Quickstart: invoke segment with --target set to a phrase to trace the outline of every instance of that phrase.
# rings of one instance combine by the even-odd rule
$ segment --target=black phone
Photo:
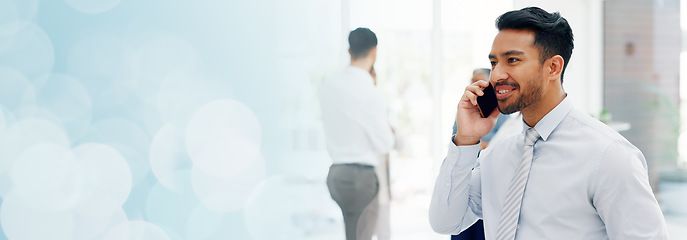
[[[495,93],[493,86],[492,86],[490,82],[489,86],[483,89],[484,95],[480,96],[477,97],[478,108],[480,111],[481,116],[484,118],[488,117],[494,110],[498,105],[497,99]]]

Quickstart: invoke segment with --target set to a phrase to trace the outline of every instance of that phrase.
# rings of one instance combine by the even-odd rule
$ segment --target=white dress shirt
[[[494,143],[499,141],[504,138],[508,137],[514,134],[519,133],[523,130],[523,123],[522,116],[520,112],[516,112],[509,115],[507,119],[501,126],[498,131],[494,134],[490,142]]]
[[[320,96],[323,122],[328,152],[334,164],[355,163],[376,166],[381,156],[390,152],[394,144],[394,138],[381,95],[374,85],[374,81],[368,72],[360,68],[352,66],[347,66],[338,73],[326,79],[321,86]]]
[[[541,138],[534,146],[534,156],[523,198],[516,239],[667,239],[665,220],[649,185],[646,162],[641,152],[622,136],[594,118],[575,109],[566,98],[534,126]],[[524,131],[529,128],[523,121],[523,131],[495,143],[481,153],[479,145],[457,146],[451,142],[448,154],[441,167],[430,204],[429,214],[431,227],[439,233],[456,234],[472,225],[479,218],[483,218],[486,239],[495,239],[505,197],[516,167],[522,155]]]

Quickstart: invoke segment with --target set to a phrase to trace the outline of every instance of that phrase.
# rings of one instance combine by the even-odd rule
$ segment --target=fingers
[[[464,95],[465,100],[470,101],[472,105],[477,105],[477,104],[476,100],[477,96],[474,92],[467,89],[466,88]]]
[[[487,87],[490,83],[484,80],[479,80],[472,84],[467,86],[465,92],[464,96],[474,105],[477,105],[477,97],[480,96],[484,95],[483,89]]]
[[[470,85],[466,87],[466,91],[468,91],[472,92],[478,96],[482,96],[484,94],[482,90],[483,88],[479,86],[474,85]]]
[[[489,85],[489,81],[485,80],[479,80],[472,84],[473,85],[477,85],[481,87],[482,89],[487,87]]]

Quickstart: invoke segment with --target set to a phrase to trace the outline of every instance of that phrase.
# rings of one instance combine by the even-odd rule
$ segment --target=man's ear
[[[548,75],[550,80],[555,80],[559,79],[562,73],[564,65],[564,59],[559,55],[555,55],[548,60],[546,65],[547,75]]]

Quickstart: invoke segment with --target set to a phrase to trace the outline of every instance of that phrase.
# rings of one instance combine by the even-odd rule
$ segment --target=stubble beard
[[[504,102],[513,97],[514,96],[504,99],[499,99],[498,109],[502,113],[508,115],[520,111],[525,108],[541,100],[542,86],[540,76],[536,76],[529,80],[529,89],[522,90],[517,84],[517,89],[522,93],[512,104],[503,106]]]

